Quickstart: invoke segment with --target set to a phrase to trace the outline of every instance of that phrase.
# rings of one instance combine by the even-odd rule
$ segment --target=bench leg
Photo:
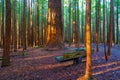
[[[79,62],[79,58],[75,58],[73,61],[73,64],[78,64]]]
[[[80,63],[82,63],[82,57],[80,57],[79,60]]]
[[[82,58],[76,58],[73,60],[73,64],[77,64],[82,63]]]

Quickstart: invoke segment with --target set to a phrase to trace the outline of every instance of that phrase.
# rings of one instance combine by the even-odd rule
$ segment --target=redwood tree
[[[91,49],[92,51],[91,46],[91,0],[86,0],[86,56],[87,54],[86,61],[86,70],[84,79],[79,78],[78,80],[91,80],[91,74],[92,76],[91,70],[92,64],[91,53],[92,53]]]
[[[117,15],[116,21],[117,29],[117,41],[116,42],[118,45],[119,41],[119,0],[117,0],[117,11],[116,15]]]
[[[106,38],[105,34],[106,36],[105,31],[105,0],[103,0],[103,36],[104,48],[105,59],[107,62],[107,58],[106,47],[106,41],[105,36]]]
[[[1,45],[3,48],[4,44],[4,2],[6,1],[2,0],[2,19],[1,32],[1,42],[2,40]]]
[[[22,39],[23,37],[23,51],[26,50],[27,46],[26,45],[26,16],[25,18],[26,14],[26,10],[27,4],[26,6],[27,2],[28,1],[24,0],[24,5],[23,18],[23,32],[22,37],[23,35]]]
[[[13,12],[14,17],[14,21],[13,30],[14,30],[13,33],[14,33],[13,38],[14,40],[13,39],[14,43],[14,50],[16,53],[17,49],[17,25],[16,16],[17,18],[16,13],[16,2],[17,4],[16,0],[14,0],[14,14]]]
[[[100,22],[100,0],[95,0],[97,1],[96,12],[96,50],[98,53],[99,49],[99,34]]]
[[[37,19],[36,24],[37,27],[36,28],[36,44],[37,46],[40,45],[40,41],[39,34],[39,0],[37,0],[37,17],[36,21]]]
[[[46,31],[46,43],[45,48],[50,49],[48,48],[53,49],[55,49],[53,48],[59,49],[63,47],[63,25],[62,21],[63,23],[62,14],[62,3],[61,5],[62,1],[63,0],[48,0],[48,25]]]
[[[91,49],[92,51],[91,46],[91,0],[86,0],[86,56],[87,54],[86,61],[86,67],[85,80],[90,80],[91,78],[91,74],[92,76],[91,71],[92,64],[91,53],[92,53]]]
[[[110,56],[111,49],[112,45],[113,35],[113,31],[112,33],[114,24],[113,21],[113,15],[114,17],[113,10],[113,0],[111,0],[110,5],[110,18],[109,29],[109,33],[108,46],[108,50],[107,55]]]
[[[5,67],[10,65],[10,46],[11,38],[10,40],[11,36],[11,0],[6,0],[6,21],[5,34],[5,40],[3,54],[3,58],[2,62],[1,67]],[[8,16],[8,14],[9,14],[9,15]]]

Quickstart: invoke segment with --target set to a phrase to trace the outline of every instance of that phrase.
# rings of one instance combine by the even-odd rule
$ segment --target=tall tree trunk
[[[100,0],[97,0],[96,13],[96,50],[98,53],[99,49],[99,34],[100,22],[100,11],[99,13],[100,9]]]
[[[109,10],[109,5],[106,0],[106,7],[107,7],[106,11],[107,17],[106,15],[107,23],[107,45],[109,42],[109,28],[110,24],[109,26],[110,21],[109,23],[110,19],[109,21],[110,17],[110,14],[108,8]]]
[[[14,43],[14,52],[18,51],[17,50],[17,28],[16,15],[16,0],[14,0],[14,29],[13,27],[14,31],[13,33],[15,34],[13,35],[14,41],[13,39]]]
[[[91,44],[91,0],[86,0],[86,56],[87,54],[86,61],[86,70],[84,79],[78,78],[78,80],[91,80],[92,72],[91,70],[92,66],[91,51],[92,53],[91,49],[92,51]]]
[[[31,0],[30,9],[30,45],[32,48],[34,44],[33,43],[33,36],[34,38],[33,33],[33,27],[32,24],[33,26],[32,17],[33,19],[32,14],[32,8],[33,4],[32,6],[32,0]]]
[[[119,23],[118,25],[119,18],[119,14],[118,9],[119,11],[118,5],[119,7],[118,3],[119,5],[119,0],[117,0],[117,14],[116,12],[117,16],[116,20],[117,30],[117,39],[116,44],[120,43],[119,42]]]
[[[106,47],[106,39],[105,28],[106,24],[105,26],[105,0],[103,0],[103,36],[104,48],[105,59],[107,62],[107,58]]]
[[[27,0],[24,0],[24,5],[23,18],[23,36],[22,34],[23,38],[23,51],[26,50],[27,46],[26,45],[26,9],[27,5],[26,7]]]
[[[86,0],[86,56],[87,54],[86,61],[86,67],[85,80],[90,80],[91,78],[92,73],[91,72],[92,63],[91,56],[91,49],[92,51],[91,46],[91,0]]]
[[[84,16],[83,14],[84,10],[83,7],[84,9],[83,4],[83,0],[82,3],[82,12],[81,17],[82,21],[81,21],[82,33],[82,40],[81,40],[83,44],[84,42],[84,18],[83,20]]]
[[[44,37],[45,37],[44,33],[45,25],[45,20],[43,16],[40,17],[42,18],[41,22],[42,26],[41,24],[41,44],[44,45],[45,45],[44,42],[45,44],[44,40],[45,41]],[[44,1],[42,1],[42,8],[41,12],[42,10],[42,15],[46,15],[44,13]]]
[[[46,32],[47,33],[46,36],[47,37],[46,40],[46,44],[45,48],[49,49],[50,48],[55,49],[53,48],[58,49],[59,49],[63,47],[63,26],[62,11],[62,3],[61,5],[62,1],[61,3],[62,0],[48,0],[48,8],[49,6],[48,13],[48,24]]]
[[[111,0],[110,3],[110,20],[109,31],[109,35],[108,46],[108,50],[107,55],[110,56],[111,54],[110,55],[111,51],[112,44],[113,36],[113,31],[112,33],[113,29],[113,25],[114,27],[113,20],[113,15],[114,17],[113,12],[113,0]]]
[[[36,44],[37,46],[40,45],[40,41],[39,34],[39,0],[37,2],[37,16],[36,27],[37,25],[36,30]]]
[[[24,31],[23,27],[24,29],[24,20],[23,22],[24,18],[23,20],[24,17],[24,5],[23,2],[24,0],[19,1],[22,3],[20,4],[23,5],[22,7],[21,5],[21,23],[20,26],[21,24],[20,35],[20,43],[22,47],[24,43],[23,44],[24,40],[23,42],[24,38],[23,40],[24,36],[25,36],[23,31]]]
[[[19,14],[20,12],[19,17],[19,36],[18,41],[19,49],[21,45],[21,1],[19,0],[20,4],[19,2]]]
[[[76,22],[77,20],[76,27],[76,40],[77,42],[76,45],[77,43],[76,47],[80,47],[80,25],[79,27],[80,23],[79,12],[79,0],[77,0],[76,3],[76,8],[77,6],[76,11]]]
[[[114,0],[112,4],[113,6],[112,12],[113,18],[113,20],[112,25],[113,23],[112,29],[113,27],[112,32],[112,47],[116,42],[115,33],[115,31],[116,33],[115,28],[114,24],[115,26],[115,21],[114,17],[115,19],[114,15],[115,11],[114,10],[114,4],[115,0]]]
[[[1,42],[2,40],[1,45],[3,48],[4,44],[4,0],[2,0],[2,20],[1,33]]]
[[[71,45],[71,41],[72,43],[71,36],[71,0],[69,2],[69,10],[68,8],[69,12],[68,10],[69,14],[69,22],[68,26],[69,24],[68,28],[68,32],[69,38],[68,36],[69,40],[68,38],[69,42],[69,48]]]
[[[30,9],[31,3],[30,5],[30,0],[27,0],[28,6],[29,4],[28,9],[28,15],[27,13],[28,17],[28,22],[27,25],[28,23],[27,31],[28,29],[27,38],[28,42],[28,46],[30,46]]]
[[[75,43],[75,47],[79,47],[79,42],[80,42],[79,38],[80,40],[79,36],[80,32],[79,31],[79,21],[78,8],[78,0],[74,1],[73,2],[73,7],[74,5],[73,12],[73,18],[72,23],[73,21],[72,26],[73,24],[72,29],[73,34],[72,32],[73,39],[73,43]]]
[[[10,65],[10,47],[11,37],[10,39],[11,35],[11,2],[10,1],[12,0],[6,0],[6,22],[5,35],[5,45],[4,43],[5,46],[3,52],[3,58],[2,62],[1,67],[5,67]],[[9,15],[8,16],[8,14],[9,14]]]

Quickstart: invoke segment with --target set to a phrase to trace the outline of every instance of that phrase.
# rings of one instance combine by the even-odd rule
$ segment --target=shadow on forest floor
[[[84,58],[82,63],[77,65],[72,65],[73,63],[72,61],[61,63],[56,61],[55,58],[56,56],[63,55],[63,53],[68,52],[75,50],[74,46],[66,50],[54,51],[46,51],[41,49],[43,48],[28,48],[27,53],[27,54],[24,58],[21,54],[21,50],[17,50],[19,51],[15,53],[11,53],[11,55],[16,55],[13,57],[11,57],[11,66],[10,66],[6,68],[0,68],[0,80],[31,80],[29,79],[36,80],[75,80],[79,77],[84,75],[85,71],[85,62],[86,62],[85,58]],[[99,52],[92,55],[92,73],[93,77],[97,78],[97,80],[120,80],[120,48],[119,48],[115,46],[112,48],[111,57],[110,56],[107,62],[106,62],[104,58],[104,56],[103,49],[104,51],[103,45],[100,45],[100,50]],[[95,50],[95,45],[93,47]],[[118,63],[116,62],[118,59]],[[0,64],[1,66],[1,62],[0,60]]]

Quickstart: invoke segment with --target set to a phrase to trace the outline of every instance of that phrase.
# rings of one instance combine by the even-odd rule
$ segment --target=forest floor
[[[40,48],[29,48],[27,49],[27,53],[24,57],[23,55],[22,57],[21,50],[17,50],[19,51],[15,53],[13,51],[11,54],[11,66],[4,68],[0,68],[0,80],[75,80],[79,77],[82,77],[85,73],[85,64],[86,62],[85,57],[82,61],[82,63],[75,65],[74,66],[72,61],[70,61],[62,63],[58,62],[55,58],[56,56],[63,55],[63,53],[68,52],[74,51],[75,50],[74,46],[71,47],[65,50],[53,51],[45,51],[44,49]],[[97,53],[96,51],[93,55],[92,53],[92,74],[95,79],[96,80],[120,80],[120,49],[118,46],[114,46],[112,47],[111,58],[110,56],[107,62],[106,62],[104,58],[103,47],[103,45],[100,45],[100,51]],[[94,50],[95,49],[95,45],[93,45]],[[0,50],[0,52],[0,57],[2,54]],[[1,60],[0,62],[0,67],[1,65]]]

